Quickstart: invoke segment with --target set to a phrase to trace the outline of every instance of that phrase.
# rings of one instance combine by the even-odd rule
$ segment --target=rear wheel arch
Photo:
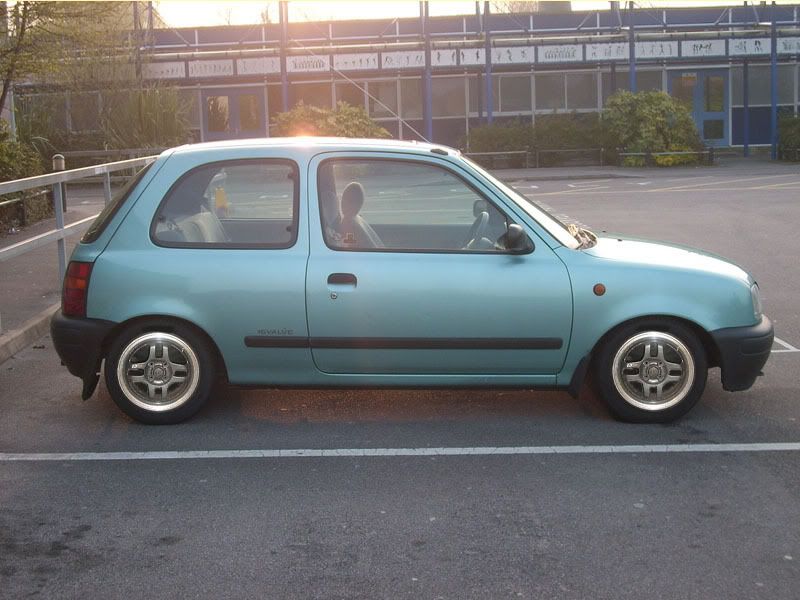
[[[228,381],[227,368],[222,353],[213,338],[201,327],[189,320],[171,315],[143,315],[126,320],[117,324],[108,332],[103,341],[101,358],[106,359],[112,343],[122,332],[131,327],[140,327],[142,332],[155,331],[162,331],[166,333],[173,333],[176,325],[188,327],[204,339],[213,352],[218,372]]]

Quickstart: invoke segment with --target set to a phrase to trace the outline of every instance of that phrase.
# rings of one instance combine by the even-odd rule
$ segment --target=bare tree
[[[126,2],[45,2],[25,0],[16,2],[7,10],[8,18],[7,35],[0,36],[0,76],[2,83],[0,94],[0,111],[4,107],[15,81],[32,77],[40,80],[62,83],[64,77],[71,77],[75,74],[74,64],[85,64],[93,59],[118,55],[119,46],[124,42],[124,32],[132,27],[130,4]]]

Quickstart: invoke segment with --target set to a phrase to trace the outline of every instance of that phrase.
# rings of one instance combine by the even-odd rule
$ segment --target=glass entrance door
[[[209,141],[225,139],[241,138],[262,137],[266,136],[266,113],[264,89],[259,87],[249,88],[211,89],[203,91],[202,96],[203,117],[202,122],[204,139]]]
[[[700,135],[706,145],[713,146],[729,146],[728,131],[729,106],[728,87],[728,72],[723,70],[692,70],[690,71],[675,71],[670,73],[670,91],[671,95],[683,101],[690,107]]]

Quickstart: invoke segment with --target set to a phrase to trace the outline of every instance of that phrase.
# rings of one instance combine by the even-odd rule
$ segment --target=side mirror
[[[532,241],[521,226],[515,223],[511,223],[508,227],[506,235],[506,246],[507,250],[517,253],[526,253],[534,250],[534,245]]]

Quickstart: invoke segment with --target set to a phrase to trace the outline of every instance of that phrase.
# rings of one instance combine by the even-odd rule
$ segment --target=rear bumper
[[[719,350],[723,388],[728,391],[739,391],[749,389],[754,383],[764,365],[769,358],[774,337],[774,332],[772,323],[766,316],[762,316],[761,322],[753,326],[726,328],[710,332]]]
[[[61,360],[70,373],[82,379],[84,384],[83,393],[84,399],[88,398],[94,390],[98,381],[104,341],[109,331],[115,326],[114,322],[96,319],[66,317],[59,311],[52,318],[50,328],[54,346]]]

